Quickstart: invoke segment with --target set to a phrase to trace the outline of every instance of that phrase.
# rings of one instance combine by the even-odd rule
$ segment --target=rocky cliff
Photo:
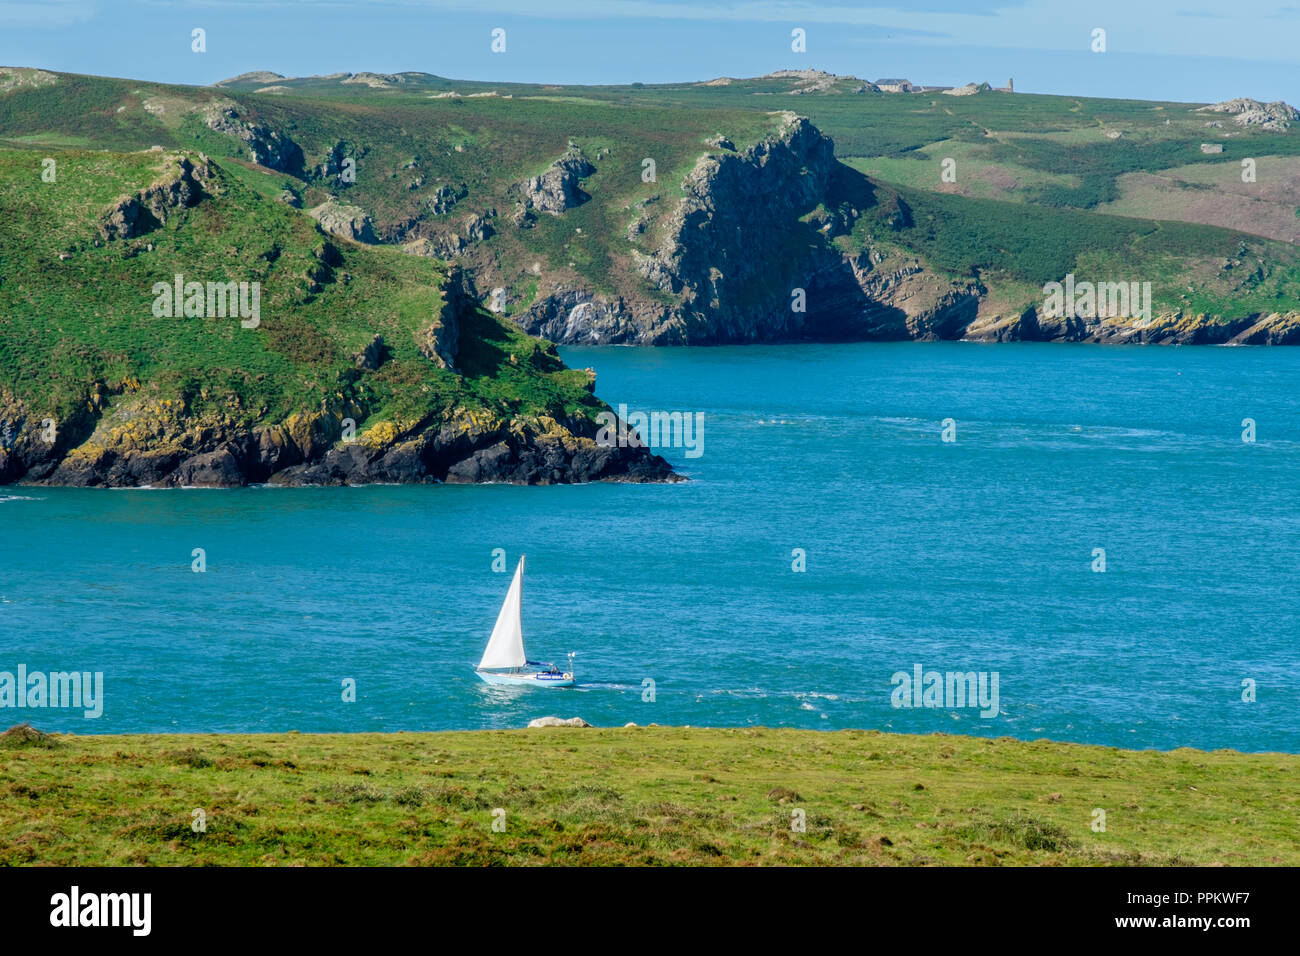
[[[510,419],[466,415],[421,422],[410,429],[376,428],[355,440],[342,440],[345,407],[296,416],[283,423],[249,428],[221,415],[194,415],[185,405],[134,395],[117,396],[112,412],[97,422],[77,423],[91,432],[80,442],[77,428],[47,444],[42,438],[43,426],[11,395],[0,395],[0,436],[10,436],[0,446],[0,482],[81,487],[232,487],[261,482],[286,485],[447,482],[569,483],[599,480],[676,481],[666,461],[642,448],[613,447],[596,442],[596,428],[582,416],[560,421],[544,416]]]
[[[1063,341],[1120,344],[1300,344],[1300,311],[1254,313],[1230,319],[1183,311],[1158,312],[1150,317],[1051,318],[1035,306],[999,311],[980,278],[945,275],[894,242],[877,242],[854,227],[865,215],[885,231],[913,226],[907,203],[835,159],[833,143],[805,118],[786,113],[778,133],[740,152],[720,136],[681,183],[684,196],[659,223],[637,218],[627,235],[633,241],[655,232],[658,244],[632,253],[633,265],[646,290],[614,296],[597,294],[581,283],[557,283],[513,319],[529,332],[562,343],[711,344],[813,340],[890,340]]]
[[[659,222],[635,221],[628,238],[659,237],[648,249],[633,248],[632,263],[644,291],[612,296],[595,293],[581,284],[556,284],[514,318],[526,331],[563,343],[706,344],[871,338],[948,337],[975,318],[980,290],[976,283],[949,280],[930,272],[919,262],[835,242],[852,231],[858,218],[881,202],[869,180],[835,160],[833,143],[805,118],[786,113],[776,133],[741,151],[719,136],[681,183],[683,196]],[[906,210],[895,205],[890,214],[906,216]]]
[[[280,203],[311,216],[338,242],[397,247],[417,257],[460,265],[478,303],[522,329],[560,343],[695,344],[891,338],[1135,342],[1294,342],[1300,257],[1288,227],[1297,200],[1287,164],[1299,112],[1285,103],[1235,99],[1210,106],[1136,111],[1118,130],[1111,121],[1058,99],[1033,100],[1034,109],[1012,116],[985,83],[912,95],[879,92],[912,87],[903,80],[870,83],[808,69],[659,89],[463,84],[424,74],[345,73],[296,79],[259,71],[200,89],[0,68],[0,117],[11,145],[57,134],[101,151],[200,147],[218,163],[232,156]],[[1154,306],[1145,319],[1055,320],[1039,313],[1037,289],[1073,270],[1094,279],[1129,272],[1156,285]],[[164,236],[204,182],[197,162],[192,175],[139,184],[101,223],[100,240],[130,254]],[[955,123],[978,140],[979,163],[962,163],[961,181],[932,177]],[[1267,157],[1258,181],[1177,171],[1217,162],[1234,169],[1242,157]],[[1057,134],[1086,130],[1077,166]],[[449,368],[441,337],[422,350],[441,368]],[[1156,220],[1140,210],[1168,211],[1174,202],[1187,213]],[[819,123],[772,106],[796,102]],[[853,166],[840,162],[828,131],[834,132]],[[74,252],[62,246],[49,251],[65,263]],[[326,283],[311,277],[306,295]]]
[[[668,463],[645,447],[600,442],[597,416],[609,408],[594,395],[594,375],[566,368],[552,345],[525,335],[480,307],[461,270],[325,234],[322,223],[251,188],[225,165],[191,152],[59,153],[60,175],[94,183],[108,204],[86,203],[80,193],[33,186],[12,172],[31,164],[28,154],[0,151],[0,218],[18,225],[0,233],[0,482],[85,487],[292,485],[431,482],[677,481]],[[256,289],[256,321],[234,308]]]
[[[388,348],[379,335],[356,358],[356,367],[315,411],[298,413],[276,423],[250,421],[232,400],[230,409],[197,408],[187,400],[161,398],[137,381],[92,384],[84,408],[62,420],[40,417],[11,392],[0,388],[0,484],[17,482],[80,487],[231,487],[264,482],[282,485],[332,485],[373,483],[482,482],[545,484],[614,480],[638,482],[679,480],[665,460],[644,448],[597,442],[598,426],[590,415],[577,413],[557,418],[539,409],[512,416],[462,408],[435,412],[401,426],[387,421],[358,432],[357,425],[368,418],[362,375],[383,365]],[[445,286],[443,307],[416,336],[420,350],[433,366],[455,371],[463,317],[475,315],[479,308],[464,288],[463,276],[454,271]],[[526,361],[545,371],[564,369],[553,347],[536,346]]]
[[[264,482],[283,485],[332,485],[373,483],[484,482],[547,484],[610,480],[639,482],[679,480],[665,460],[643,447],[619,447],[597,441],[598,426],[584,413],[557,419],[539,411],[510,416],[458,408],[400,426],[386,421],[357,432],[368,411],[358,395],[363,390],[344,387],[317,411],[295,414],[278,423],[251,423],[241,415],[196,407],[182,399],[159,399],[136,381],[111,386],[94,382],[84,411],[60,421],[40,417],[12,393],[0,389],[0,485],[15,482],[82,487],[231,487]],[[560,364],[553,354],[543,354],[540,360]]]
[[[1107,344],[1281,345],[1300,345],[1300,312],[1256,314],[1226,321],[1195,313],[1159,313],[1146,320],[1141,318],[1073,317],[1047,317],[1034,306],[1017,315],[994,315],[978,319],[960,328],[954,337],[975,341],[1085,342]]]
[[[1172,271],[1145,261],[1142,268],[1166,277],[1164,306],[1207,299],[1195,294],[1208,280],[1224,311],[1217,315],[1168,310],[1151,319],[1053,320],[1037,313],[1032,286],[1051,277],[987,267],[990,244],[1023,262],[1034,258],[1014,243],[1017,224],[950,221],[951,209],[922,201],[915,190],[878,183],[837,159],[833,140],[807,118],[791,112],[765,112],[763,122],[707,133],[678,115],[645,137],[623,125],[616,132],[556,106],[561,126],[533,131],[505,148],[529,114],[492,107],[474,133],[467,126],[391,141],[391,130],[362,126],[323,111],[308,124],[293,110],[228,94],[206,104],[199,113],[207,129],[226,137],[237,154],[301,180],[285,201],[310,194],[310,212],[331,235],[362,242],[399,245],[409,253],[459,263],[477,300],[528,332],[558,343],[667,345],[882,339],[944,339],[1130,342],[1293,342],[1297,315],[1286,296],[1255,294],[1206,277],[1207,259],[1189,252]],[[1299,113],[1285,104],[1240,99],[1202,108],[1229,115],[1241,127],[1283,133]],[[792,94],[837,91],[845,78],[805,70],[766,77],[798,82]],[[673,181],[645,188],[634,185],[643,150],[674,171]],[[461,102],[497,94],[442,91],[432,96]],[[1018,232],[1037,231],[1051,243],[1060,227],[1034,222]],[[923,208],[916,224],[904,195]],[[407,82],[378,76],[385,88]],[[957,241],[935,240],[947,228]]]

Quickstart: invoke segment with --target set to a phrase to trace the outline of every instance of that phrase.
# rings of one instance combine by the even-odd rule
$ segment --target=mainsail
[[[506,669],[523,667],[526,663],[521,624],[522,577],[525,559],[521,556],[513,579],[497,619],[483,657],[478,665],[479,669]]]

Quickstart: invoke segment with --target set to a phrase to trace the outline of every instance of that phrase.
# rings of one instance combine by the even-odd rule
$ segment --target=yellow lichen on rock
[[[378,449],[390,446],[397,440],[399,433],[398,427],[391,421],[378,422],[365,432],[361,438],[362,444],[369,448]]]

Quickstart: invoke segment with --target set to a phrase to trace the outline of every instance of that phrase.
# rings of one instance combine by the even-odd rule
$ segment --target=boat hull
[[[515,671],[492,671],[476,670],[476,674],[486,683],[496,686],[535,687],[572,687],[576,685],[576,680],[571,672],[557,673],[552,672],[523,670]]]

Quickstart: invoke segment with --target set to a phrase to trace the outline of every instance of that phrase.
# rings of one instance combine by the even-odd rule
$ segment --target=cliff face
[[[286,134],[260,123],[250,121],[242,116],[238,105],[225,99],[209,103],[202,111],[202,117],[206,126],[213,131],[234,137],[246,146],[248,158],[252,161],[268,168],[293,174],[302,173],[304,161],[302,149]]]
[[[96,382],[84,411],[63,422],[40,418],[10,392],[0,392],[0,484],[17,482],[79,487],[232,487],[264,482],[283,485],[449,482],[570,483],[600,480],[677,481],[667,461],[643,447],[619,447],[597,442],[598,425],[581,413],[560,419],[536,411],[516,417],[459,409],[400,427],[386,421],[359,433],[354,426],[368,415],[353,378],[315,412],[294,414],[282,422],[250,425],[238,415],[214,410],[196,411],[183,400],[156,398],[137,384],[112,388]],[[461,311],[476,306],[453,286],[444,308],[427,329],[428,358],[454,369]],[[384,348],[380,342],[362,354],[363,363]],[[552,354],[542,353],[540,361],[559,364]]]
[[[834,162],[833,145],[805,119],[791,117],[775,139],[760,142],[743,153],[705,154],[682,184],[686,195],[665,223],[662,243],[653,254],[636,256],[638,272],[655,288],[683,299],[673,318],[683,342],[725,342],[798,337],[810,319],[809,311],[798,311],[794,290],[804,287],[806,279],[824,270],[826,251],[811,224],[799,222],[801,215],[814,209],[825,195]]]
[[[791,112],[766,113],[764,122],[708,135],[688,119],[674,118],[672,136],[643,136],[625,126],[614,132],[567,110],[555,113],[556,126],[532,129],[507,164],[498,161],[510,151],[483,151],[491,136],[456,134],[398,148],[376,127],[334,128],[326,111],[318,125],[288,122],[293,110],[224,98],[202,107],[206,127],[230,138],[240,153],[266,166],[301,177],[317,199],[322,190],[334,197],[311,210],[327,232],[357,241],[401,244],[409,253],[457,262],[465,271],[476,299],[529,333],[563,344],[667,345],[889,339],[942,339],[1128,342],[1232,342],[1282,344],[1295,341],[1295,312],[1238,316],[1230,281],[1212,280],[1226,315],[1163,314],[1147,320],[1052,320],[1038,314],[1022,291],[1034,279],[983,255],[989,248],[1014,250],[1015,229],[950,207],[924,205],[905,188],[878,184],[836,159],[834,142],[806,118]],[[1284,124],[1294,117],[1279,105],[1242,100],[1207,108],[1233,114],[1243,125]],[[628,187],[642,155],[660,158],[660,169],[687,170],[674,189]],[[1203,284],[1202,265],[1185,265],[1169,288]],[[354,182],[338,176],[345,158],[363,158],[367,176]],[[1278,295],[1255,295],[1251,308],[1287,310],[1293,303]],[[494,112],[482,128],[511,139]],[[817,91],[826,77],[799,74],[813,86],[792,92]],[[915,224],[903,195],[919,206]],[[569,143],[561,152],[554,140],[563,134]],[[956,241],[935,241],[947,229]]]
[[[104,211],[100,224],[100,236],[106,240],[138,238],[165,223],[173,211],[195,206],[204,196],[204,185],[212,175],[205,158],[201,155],[198,163],[183,155],[168,156],[165,161],[169,167],[168,174],[137,194],[121,198]]]
[[[377,482],[448,482],[453,483],[504,482],[520,484],[549,484],[607,480],[640,482],[677,480],[666,461],[642,448],[618,447],[598,443],[595,424],[577,416],[561,421],[545,416],[514,419],[458,415],[447,421],[439,421],[404,434],[368,434],[359,442],[336,445],[317,459],[271,474],[271,484],[322,485]]]
[[[835,159],[833,143],[806,119],[787,113],[777,133],[740,152],[720,138],[681,182],[685,197],[657,224],[642,214],[627,231],[629,241],[655,233],[658,241],[649,251],[632,250],[632,267],[644,290],[616,296],[596,294],[580,283],[557,283],[514,320],[529,332],[560,343],[669,345],[826,340],[897,340],[1052,341],[1147,344],[1300,344],[1300,312],[1243,315],[1237,318],[1166,312],[1143,318],[1050,318],[1034,307],[1000,314],[988,305],[989,291],[979,279],[940,274],[893,243],[875,243],[853,227],[870,210],[874,226],[889,230],[913,225],[907,205]]]
[[[1124,344],[1300,345],[1300,312],[1257,314],[1231,320],[1211,319],[1202,314],[1167,313],[1157,314],[1148,321],[1138,318],[1058,318],[1041,316],[1037,308],[1031,307],[1019,315],[989,317],[976,320],[961,328],[957,337],[975,341],[1050,341]]]
[[[1275,155],[1300,115],[1286,104],[1237,99],[1174,117],[1133,119],[1131,138],[1116,128],[1084,151],[1137,151],[1119,166],[1090,162],[1078,185],[1042,124],[1004,116],[997,96],[962,101],[993,141],[1025,138],[1028,177],[993,163],[957,188],[913,177],[932,159],[924,148],[950,137],[950,112],[928,95],[903,117],[861,81],[812,71],[780,71],[756,82],[721,78],[712,85],[739,85],[724,102],[705,90],[551,89],[500,91],[414,74],[352,74],[283,80],[270,73],[250,74],[218,90],[0,69],[0,109],[11,145],[57,133],[96,150],[134,152],[156,142],[176,151],[202,144],[221,180],[225,156],[261,166],[252,176],[341,241],[402,248],[416,257],[456,263],[468,274],[475,300],[523,329],[561,343],[695,344],[889,338],[1133,342],[1294,343],[1300,258],[1288,227],[1294,205],[1285,171],[1267,173],[1252,190],[1163,175],[1162,162],[1201,163],[1200,143],[1211,136],[1236,143],[1244,155]],[[100,225],[99,239],[110,249],[148,257],[211,186],[202,156],[188,172],[133,182]],[[1059,321],[1038,314],[1036,288],[1073,270],[1094,279],[1127,272],[1158,282],[1152,319]],[[894,185],[870,179],[836,159],[833,141],[807,119],[771,109],[781,88],[862,157],[911,155],[919,162]],[[1183,227],[1144,217],[1148,188],[1189,208]],[[1053,130],[1091,130],[1099,118],[1044,102]],[[0,271],[22,274],[34,247],[29,242],[0,257]],[[67,244],[45,250],[61,262],[77,262],[90,236],[68,236]],[[1138,148],[1158,122],[1161,142],[1188,154]],[[420,348],[431,359],[447,349],[437,334]],[[9,207],[29,220],[32,198]],[[1114,188],[1120,198],[1094,206]]]
[[[484,312],[458,269],[325,235],[311,218],[250,188],[239,176],[200,153],[61,154],[60,171],[92,168],[112,202],[99,208],[51,188],[16,189],[9,163],[28,164],[27,155],[0,154],[0,219],[19,225],[0,234],[0,481],[81,487],[300,485],[384,482],[500,482],[542,484],[599,480],[676,481],[669,464],[646,448],[598,443],[597,415],[609,409],[594,396],[594,376],[565,367],[553,347]]]
[[[979,290],[974,284],[956,283],[928,272],[917,262],[888,262],[870,249],[847,253],[833,240],[851,231],[857,218],[879,201],[869,180],[835,160],[833,142],[804,117],[786,114],[777,133],[740,152],[719,138],[681,183],[685,196],[654,230],[660,238],[650,252],[632,251],[633,267],[646,292],[606,297],[574,285],[555,287],[515,319],[526,331],[563,343],[704,344],[867,338],[946,337],[975,317]],[[628,233],[635,239],[647,226],[639,220]]]
[[[407,430],[376,428],[354,440],[341,440],[345,408],[294,417],[282,424],[246,428],[223,416],[193,415],[182,405],[127,396],[80,444],[41,441],[41,423],[32,423],[26,409],[8,397],[0,403],[0,429],[24,436],[0,447],[0,484],[17,482],[78,487],[235,487],[258,482],[286,485],[447,482],[570,483],[598,480],[667,481],[676,479],[666,461],[644,449],[597,444],[595,426],[580,416],[562,422],[545,416],[512,419],[468,416],[426,422]]]

